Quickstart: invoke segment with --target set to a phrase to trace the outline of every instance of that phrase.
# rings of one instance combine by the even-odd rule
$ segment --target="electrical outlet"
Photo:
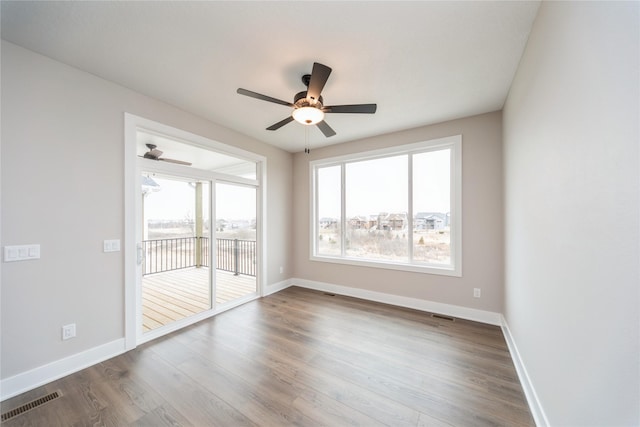
[[[70,325],[66,325],[62,326],[62,340],[67,340],[76,336],[76,324],[68,324]]]
[[[479,288],[474,288],[473,292],[473,296],[476,298],[480,298],[481,296],[481,289]]]
[[[280,266],[279,270],[280,274],[284,274],[283,273],[284,269],[283,271],[283,266]]]

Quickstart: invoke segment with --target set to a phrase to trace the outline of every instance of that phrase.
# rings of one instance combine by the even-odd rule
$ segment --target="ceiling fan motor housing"
[[[321,109],[323,108],[323,99],[320,95],[319,99],[314,101],[307,98],[307,91],[303,91],[296,94],[294,98],[294,104],[295,108],[310,107]]]

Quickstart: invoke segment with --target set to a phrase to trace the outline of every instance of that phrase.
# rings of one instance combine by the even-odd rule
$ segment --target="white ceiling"
[[[192,167],[203,170],[218,172],[250,179],[256,179],[256,162],[252,161],[244,160],[234,156],[224,154],[218,151],[205,149],[192,145],[185,141],[181,141],[145,130],[138,130],[136,137],[136,150],[138,156],[142,157],[150,150],[145,144],[154,144],[156,148],[162,152],[160,158],[170,159],[190,162]]]
[[[305,89],[300,77],[310,72],[314,60],[334,68],[322,93],[326,105],[378,103],[377,114],[328,114],[326,120],[338,134],[328,139],[314,126],[308,134],[312,148],[377,135],[501,109],[503,105],[538,9],[539,1],[405,2],[228,1],[204,2],[43,2],[1,1],[1,38],[171,104],[224,126],[294,153],[304,148],[304,126],[293,122],[274,132],[264,129],[290,115],[290,108],[235,94],[238,86],[291,102],[295,93]]]

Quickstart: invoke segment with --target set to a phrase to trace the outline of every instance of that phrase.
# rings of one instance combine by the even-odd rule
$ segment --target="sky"
[[[381,212],[394,213],[408,212],[408,155],[401,155],[392,157],[347,163],[345,171],[346,201],[346,217],[360,216],[376,215]],[[440,212],[445,213],[450,211],[450,149],[413,154],[413,203],[414,212]],[[340,165],[319,169],[319,217],[340,218]]]
[[[355,162],[351,162],[346,165],[346,214],[348,218],[358,215],[376,215],[381,212],[394,213],[402,213],[408,211],[408,181],[407,176],[408,164],[407,155]],[[413,194],[414,212],[449,212],[450,174],[449,170],[450,149],[426,152],[413,155]],[[192,183],[162,177],[154,175],[152,177],[161,187],[160,191],[151,193],[145,197],[145,216],[150,219],[180,219],[195,218],[195,189]],[[217,183],[216,188],[216,207],[218,211],[218,219],[249,220],[256,219],[256,197],[255,188],[229,184]],[[340,217],[340,166],[319,169],[319,218],[327,217],[336,218]],[[209,217],[207,207],[209,198],[208,183],[205,183],[203,193],[205,205],[205,218]]]
[[[195,219],[195,188],[193,183],[154,176],[151,177],[160,185],[161,190],[148,194],[145,198],[145,216],[149,219]],[[256,199],[255,188],[235,185],[218,183],[216,187],[216,205],[218,219],[249,220],[256,219]],[[208,183],[203,183],[203,199],[205,218],[209,218],[208,211],[209,198]]]

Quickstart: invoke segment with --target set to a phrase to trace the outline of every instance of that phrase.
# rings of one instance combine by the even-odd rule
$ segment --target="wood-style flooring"
[[[333,426],[530,426],[534,425],[500,328],[458,319],[454,321],[434,318],[427,313],[293,287],[267,297],[253,301],[167,336],[145,344],[134,350],[4,402],[2,413],[51,392],[61,391],[61,397],[6,422],[5,426],[165,426]]]
[[[205,267],[198,268],[194,267],[146,275],[142,279],[142,301],[143,331],[148,331],[204,311],[211,307],[209,276],[209,268]],[[241,275],[236,276],[231,272],[216,269],[216,299],[216,304],[221,305],[256,292],[256,277]]]

